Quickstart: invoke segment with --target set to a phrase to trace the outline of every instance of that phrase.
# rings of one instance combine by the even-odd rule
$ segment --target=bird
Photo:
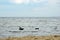
[[[39,28],[35,28],[35,30],[39,30]]]
[[[24,28],[20,27],[19,26],[19,30],[24,30]]]

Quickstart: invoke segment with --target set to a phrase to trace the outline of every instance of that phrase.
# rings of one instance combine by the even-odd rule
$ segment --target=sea
[[[59,35],[60,33],[60,17],[0,17],[0,38],[5,37],[17,37],[30,36],[41,36],[54,35]],[[23,30],[20,29],[21,27],[22,29]]]

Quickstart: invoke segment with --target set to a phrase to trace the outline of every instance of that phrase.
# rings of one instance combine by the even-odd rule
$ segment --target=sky
[[[59,1],[55,0],[0,0],[0,17],[59,17],[60,16],[60,12],[59,9],[60,11],[60,6]]]

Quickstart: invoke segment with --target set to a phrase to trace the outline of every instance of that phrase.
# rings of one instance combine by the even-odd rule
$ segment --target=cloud
[[[58,0],[50,0],[48,1],[49,5],[56,5],[57,1]]]
[[[37,13],[41,14],[46,13],[47,15],[48,11],[48,7],[37,7],[32,10],[33,13]]]
[[[10,3],[18,4],[22,4],[25,3],[23,4],[28,3],[31,1],[29,0],[10,0]]]
[[[47,0],[11,0],[8,2],[12,3],[19,4],[25,3],[23,4],[28,3],[38,3],[46,1]]]
[[[12,3],[20,4],[25,2],[25,0],[10,0],[11,4]]]

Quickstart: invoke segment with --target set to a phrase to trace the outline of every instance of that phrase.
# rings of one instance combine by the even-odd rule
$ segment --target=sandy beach
[[[60,40],[60,35],[52,35],[48,36],[31,36],[19,37],[13,37],[3,38],[1,39],[0,37],[0,40]]]

